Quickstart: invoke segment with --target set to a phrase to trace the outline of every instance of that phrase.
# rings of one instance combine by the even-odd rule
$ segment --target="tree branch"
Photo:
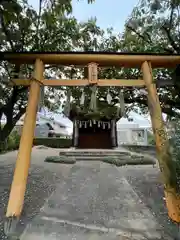
[[[14,85],[11,97],[8,102],[6,106],[3,106],[0,110],[1,111],[6,115],[7,119],[7,121],[12,121],[13,112],[14,106],[18,99],[20,94],[24,92],[27,88],[28,87],[23,87],[19,89],[16,85],[15,87]]]
[[[37,37],[37,46],[39,47],[40,46],[39,41],[40,41],[39,34],[39,30],[41,19],[42,5],[42,0],[39,0],[39,9],[38,14],[37,29],[36,33]]]
[[[20,31],[21,29],[20,34],[20,51],[24,51],[25,39],[25,33],[23,29],[21,27],[21,22],[20,21],[22,20],[19,19],[19,15],[17,15],[17,20],[19,28]]]
[[[26,110],[26,108],[21,108],[17,114],[12,120],[13,121],[7,121],[7,122],[3,128],[4,129],[0,129],[0,142],[4,142],[7,138],[15,126],[17,122],[25,112]]]
[[[176,44],[172,36],[171,37],[170,29],[164,26],[162,26],[162,28],[165,32],[168,38],[170,43],[174,50],[178,53],[180,53],[180,49]]]
[[[141,39],[149,44],[153,44],[153,43],[149,35],[148,34],[148,39],[144,38],[146,37],[142,35],[137,31],[130,26],[127,25],[127,28],[131,31],[135,33],[140,39],[141,37]],[[165,48],[164,49],[165,51],[171,53],[171,54],[174,53],[171,49]]]
[[[16,123],[26,111],[26,107],[22,107],[24,108],[20,108],[19,111],[15,116],[14,118],[13,116],[13,122],[12,120],[14,127]]]
[[[0,20],[2,28],[3,31],[5,35],[7,40],[10,44],[12,51],[15,51],[14,47],[13,42],[8,31],[6,27],[6,25],[4,21],[3,11],[0,7]]]
[[[146,107],[148,107],[148,102],[146,98],[140,97],[132,98],[128,96],[130,95],[125,95],[124,98],[126,104],[128,104],[137,103]],[[173,116],[179,116],[180,118],[180,114],[174,111],[170,108],[169,107],[161,106],[162,110],[162,112],[168,115]],[[173,101],[173,104],[171,100],[167,100],[165,103],[163,100],[163,105],[164,105],[168,106],[166,105],[172,106],[178,109],[180,109],[180,103],[178,107],[176,105],[175,106]]]
[[[131,27],[132,26],[127,25],[127,28],[131,31],[135,33],[137,35],[139,35],[137,36],[146,42],[150,44],[151,42],[152,44],[152,40],[148,39],[144,39],[146,38],[137,31]]]

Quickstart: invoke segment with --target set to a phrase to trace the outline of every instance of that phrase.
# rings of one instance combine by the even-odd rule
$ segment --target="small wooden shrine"
[[[116,123],[124,113],[124,98],[123,91],[120,87],[119,95],[119,99],[120,107],[115,106],[112,102],[112,98],[109,91],[109,87],[106,93],[106,101],[101,101],[97,96],[98,90],[96,82],[98,78],[98,67],[96,63],[90,63],[87,68],[84,69],[84,74],[90,83],[89,87],[91,91],[88,101],[83,89],[81,97],[78,107],[77,103],[70,104],[70,91],[67,92],[67,104],[65,107],[65,115],[70,118],[73,123],[73,135],[72,146],[76,148],[91,149],[111,149],[117,147],[117,134]]]
[[[98,121],[93,119],[87,120],[76,120],[76,119],[72,122],[74,122],[73,141],[73,146],[79,148],[87,148],[92,149],[90,148],[99,149],[110,149],[114,147],[117,147],[117,139],[116,128],[116,124],[115,120],[111,120],[109,121],[105,119],[104,120],[98,120]]]
[[[69,118],[73,121],[73,141],[72,143],[73,147],[79,148],[100,149],[111,149],[115,147],[117,147],[117,134],[116,123],[119,118],[120,117],[116,115],[118,109],[115,108],[117,107],[110,106],[105,109],[106,110],[95,111],[89,110],[88,112],[79,107],[80,108],[76,107],[75,109],[71,109]]]

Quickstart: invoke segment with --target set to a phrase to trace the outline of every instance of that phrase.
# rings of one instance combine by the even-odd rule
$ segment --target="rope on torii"
[[[80,104],[81,106],[84,105],[85,101],[85,93],[83,89],[81,93]]]
[[[124,93],[122,88],[120,88],[119,95],[118,95],[120,107],[118,108],[117,109],[117,116],[119,116],[124,117],[125,115],[125,104],[124,97]],[[108,91],[106,99],[109,105],[110,103],[111,105],[112,99],[112,97],[110,93],[109,88]]]
[[[97,109],[97,86],[95,85],[94,84],[91,88],[91,92],[92,90],[91,94],[91,98],[89,108],[94,111],[98,110]]]
[[[108,91],[106,99],[109,105],[110,103],[111,105],[112,97],[110,93],[109,89],[108,87]]]
[[[70,105],[71,97],[71,90],[69,87],[67,90],[67,97],[66,102],[64,108],[64,113],[66,117],[69,117],[70,112],[71,108],[70,110],[71,107]]]
[[[125,115],[125,104],[124,97],[124,93],[123,89],[120,89],[119,94],[119,99],[120,107],[120,111],[121,117],[124,117]]]
[[[44,107],[44,103],[45,95],[44,85],[41,85],[40,90],[39,102],[38,107],[38,112],[41,112],[43,107]]]
[[[117,116],[121,117],[125,117],[125,105],[124,96],[124,92],[122,88],[120,88],[119,94],[118,99],[119,97],[119,102],[120,106],[121,107],[117,108]]]

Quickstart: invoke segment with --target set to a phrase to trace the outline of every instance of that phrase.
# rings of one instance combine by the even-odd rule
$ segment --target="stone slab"
[[[110,165],[97,162],[93,162],[88,165],[82,162],[73,166],[70,171],[68,177],[58,184],[57,183],[56,189],[49,199],[47,200],[40,213],[25,230],[20,239],[23,240],[37,239],[35,240],[46,239],[53,240],[57,239],[66,240],[97,239],[120,240],[131,239],[136,240],[147,239],[151,240],[166,239],[170,240],[171,238],[163,235],[162,227],[160,227],[151,213],[143,204],[126,179],[122,176],[120,176],[118,169]]]

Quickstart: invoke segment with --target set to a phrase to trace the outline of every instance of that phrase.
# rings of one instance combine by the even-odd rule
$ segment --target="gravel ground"
[[[17,229],[19,234],[22,232],[25,227],[39,211],[42,206],[43,206],[45,199],[49,197],[54,190],[56,184],[62,180],[63,176],[66,172],[66,170],[71,167],[66,167],[62,165],[57,165],[61,167],[59,167],[55,164],[44,163],[45,157],[49,155],[53,155],[59,152],[59,150],[45,149],[38,150],[34,148],[32,156],[32,163],[29,176],[25,200],[25,204],[20,223]],[[171,236],[175,236],[177,229],[175,225],[168,219],[167,212],[163,198],[163,189],[159,179],[159,174],[158,169],[151,166],[129,166],[125,167],[119,167],[120,174],[124,175],[128,181],[132,186],[141,199],[151,211],[154,215],[159,223],[164,227],[164,231]],[[0,239],[8,239],[3,232],[3,217],[5,214],[9,193],[9,191],[12,180],[15,156],[18,152],[15,152],[0,156],[0,227]]]
[[[30,174],[29,175],[27,189],[25,199],[24,209],[19,223],[18,228],[17,226],[18,236],[22,232],[29,221],[38,213],[40,209],[43,205],[46,198],[50,196],[50,194],[54,191],[55,187],[55,182],[56,184],[59,179],[59,178],[56,174],[41,167],[36,167],[38,166],[33,165],[30,170]],[[6,209],[9,195],[10,186],[12,181],[13,169],[14,165],[10,165],[4,166],[0,165],[0,199],[1,197],[0,206],[0,239],[8,239],[5,235],[3,231],[3,218],[5,214]]]
[[[125,174],[126,178],[131,185],[142,201],[150,210],[155,217],[158,223],[162,226],[163,226],[165,233],[170,235],[170,236],[175,238],[176,235],[177,237],[177,225],[174,223],[169,219],[165,202],[164,197],[163,187],[160,181],[160,174],[158,168],[154,168],[151,166],[137,166],[133,167],[126,167],[123,171],[123,169],[119,170],[121,171]]]

